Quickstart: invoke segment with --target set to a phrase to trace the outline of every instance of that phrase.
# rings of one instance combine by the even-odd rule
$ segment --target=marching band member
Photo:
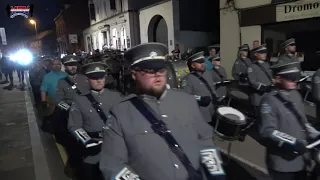
[[[206,122],[211,122],[215,111],[214,107],[218,97],[216,93],[216,89],[213,78],[212,74],[212,70],[206,70],[204,56],[204,52],[200,52],[195,54],[188,58],[188,66],[191,72],[183,78],[181,82],[181,90],[187,93],[195,96],[198,101],[199,107],[200,105],[200,110]]]
[[[166,72],[165,55],[168,51],[167,47],[163,44],[157,43],[145,43],[132,48],[125,53],[125,59],[132,62],[132,76],[137,85],[136,94],[132,94],[125,98],[122,102],[111,109],[110,117],[104,131],[104,138],[101,155],[100,168],[104,176],[105,180],[137,179],[158,180],[184,180],[189,179],[196,180],[200,180],[204,179],[205,174],[201,172],[200,168],[208,173],[211,180],[224,179],[224,172],[219,153],[212,143],[212,129],[203,119],[194,97],[182,92],[166,88]]]
[[[263,95],[264,94],[269,91],[272,84],[273,84],[273,80],[272,73],[269,68],[269,64],[265,61],[267,57],[267,50],[266,45],[262,45],[254,49],[252,49],[254,60],[254,62],[247,68],[248,81],[250,85],[254,91],[251,95],[251,104],[253,105],[255,112],[255,114],[258,119],[259,111],[259,107],[261,99]]]
[[[213,66],[212,72],[213,74],[213,79],[216,84],[216,90],[218,97],[223,97],[227,95],[227,88],[224,83],[227,79],[227,75],[225,70],[224,67],[221,66],[220,59],[220,54],[215,54],[211,59]]]
[[[318,69],[314,74],[312,78],[312,96],[314,99],[314,101],[316,105],[316,112],[317,124],[319,124],[320,122],[320,69]],[[320,51],[317,52],[318,58],[320,58]]]
[[[62,62],[65,67],[65,71],[68,75],[64,78],[59,80],[58,83],[56,92],[55,101],[56,107],[54,112],[52,124],[53,126],[55,138],[57,142],[65,147],[67,151],[68,157],[68,163],[74,170],[77,174],[77,167],[79,163],[81,155],[78,148],[77,144],[71,136],[67,129],[69,109],[75,96],[82,92],[86,92],[89,90],[89,86],[85,76],[81,74],[77,74],[77,72],[79,61],[79,57],[71,55],[67,55],[62,58]]]
[[[285,53],[281,56],[279,58],[278,63],[281,63],[281,61],[290,62],[299,62],[298,58],[295,56],[296,50],[296,43],[294,38],[290,38],[292,39],[289,39],[282,43],[281,46],[282,49]],[[299,69],[301,69],[300,64],[298,65]],[[287,58],[282,58],[285,57]]]
[[[242,85],[248,85],[247,72],[248,67],[252,64],[251,60],[248,58],[248,54],[249,50],[250,50],[248,45],[244,45],[239,47],[239,56],[236,60],[233,66],[232,71],[232,75],[235,80],[239,81],[239,84]]]
[[[96,62],[84,65],[82,69],[89,83],[91,90],[87,91],[75,96],[69,111],[68,126],[69,131],[75,138],[79,142],[83,145],[83,154],[84,158],[80,168],[81,176],[78,178],[85,180],[101,180],[102,176],[99,170],[100,151],[102,140],[102,130],[107,120],[108,113],[112,105],[117,104],[121,99],[121,94],[104,88],[105,84],[106,64]]]
[[[266,161],[270,176],[274,180],[302,180],[307,179],[306,172],[306,161],[305,153],[307,152],[306,143],[307,140],[314,140],[318,139],[320,132],[316,131],[308,122],[304,109],[304,104],[300,94],[296,89],[297,84],[296,82],[300,80],[301,76],[299,68],[299,62],[287,62],[286,59],[280,59],[282,61],[272,67],[274,74],[277,89],[264,96],[261,102],[260,111],[260,119],[258,122],[259,135],[261,144],[265,145],[267,149],[266,154]]]

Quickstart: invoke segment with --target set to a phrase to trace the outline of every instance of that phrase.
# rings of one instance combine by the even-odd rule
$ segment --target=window
[[[96,20],[95,8],[94,4],[89,4],[89,8],[90,16],[91,20]]]
[[[110,0],[110,9],[112,10],[116,10],[116,4],[115,0]]]
[[[103,1],[104,12],[106,17],[107,17],[107,10],[106,1]]]
[[[120,12],[123,12],[123,0],[120,0]]]

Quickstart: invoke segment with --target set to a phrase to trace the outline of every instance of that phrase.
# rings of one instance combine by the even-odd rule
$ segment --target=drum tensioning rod
[[[228,141],[228,145],[227,156],[228,161],[227,159],[227,166],[229,163],[231,158],[229,157],[231,157],[231,153],[232,143],[231,141]],[[215,130],[214,131],[216,135],[217,133],[216,134],[217,130],[220,120],[218,119],[215,126]]]

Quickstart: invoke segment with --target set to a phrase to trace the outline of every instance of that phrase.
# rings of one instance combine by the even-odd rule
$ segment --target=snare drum
[[[216,112],[216,121],[214,125],[215,129],[215,133],[221,138],[227,140],[236,140],[242,128],[247,122],[245,117],[243,113],[242,113],[236,109],[235,109],[231,107],[226,106],[222,107],[219,107]]]
[[[229,98],[232,99],[240,100],[245,101],[249,101],[249,97],[248,94],[243,92],[239,90],[234,89],[230,91],[229,94]]]

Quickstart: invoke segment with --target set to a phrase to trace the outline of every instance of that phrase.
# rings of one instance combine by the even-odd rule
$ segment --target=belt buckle
[[[164,122],[160,121],[158,121],[151,126],[155,133],[156,132],[158,134],[163,134],[167,132],[167,128]]]

